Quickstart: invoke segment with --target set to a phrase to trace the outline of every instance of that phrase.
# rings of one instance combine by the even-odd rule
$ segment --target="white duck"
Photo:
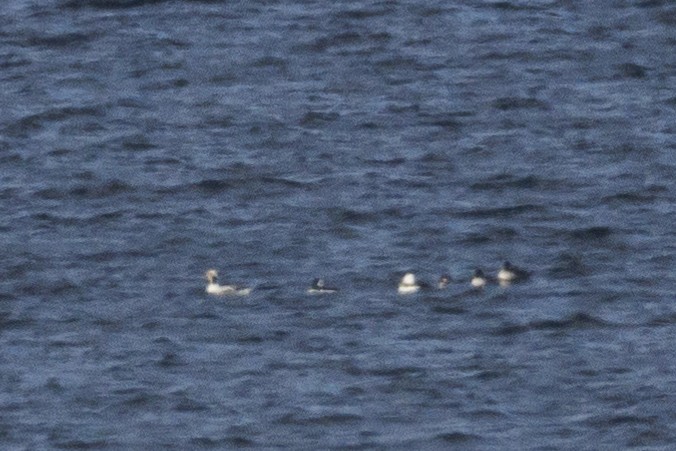
[[[219,285],[217,281],[218,273],[215,269],[211,269],[206,272],[205,276],[208,282],[206,287],[206,291],[208,294],[219,295],[247,295],[253,290],[250,288],[241,288],[234,285]]]
[[[418,292],[421,286],[416,283],[415,275],[409,272],[404,275],[399,284],[398,289],[398,294],[410,294]]]
[[[476,289],[482,288],[487,284],[488,280],[484,273],[481,269],[477,268],[474,272],[470,280],[470,283],[473,288],[478,288]]]
[[[497,276],[498,281],[502,284],[507,284],[527,279],[530,275],[529,272],[514,266],[509,261],[505,261],[502,266],[499,270]]]

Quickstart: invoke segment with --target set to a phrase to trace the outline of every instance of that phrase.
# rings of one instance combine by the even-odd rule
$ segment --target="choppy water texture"
[[[673,448],[676,442],[675,251],[676,6],[671,1],[368,1],[364,2],[71,0],[38,2],[6,1],[0,21],[0,191],[2,246],[0,293],[0,441],[5,449],[184,449],[237,447],[394,449]],[[535,272],[527,283],[472,293],[467,282],[475,265],[493,273],[506,258]],[[256,287],[248,298],[217,298],[204,295],[204,270],[218,268],[223,279]],[[396,281],[409,269],[430,283],[447,271],[456,281],[449,290],[397,296]],[[314,276],[343,288],[334,296],[309,297],[304,292]]]

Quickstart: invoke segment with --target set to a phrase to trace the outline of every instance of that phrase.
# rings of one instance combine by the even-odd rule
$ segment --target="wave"
[[[511,189],[515,188],[520,189],[536,189],[540,190],[551,189],[558,189],[563,185],[562,181],[553,179],[546,179],[533,175],[521,176],[517,176],[509,174],[499,174],[488,178],[488,179],[473,183],[470,187],[476,190],[496,190]]]
[[[500,227],[496,226],[494,227],[487,227],[482,230],[463,233],[455,242],[473,245],[492,242],[502,243],[519,238],[519,233],[514,228],[508,227]]]
[[[459,432],[450,432],[438,434],[435,438],[449,444],[462,444],[473,441],[479,440],[482,438],[478,435]]]
[[[67,189],[52,187],[40,189],[34,192],[34,196],[40,199],[49,200],[69,199],[70,198],[91,199],[104,198],[114,196],[125,193],[130,193],[136,190],[132,186],[119,180],[112,180],[101,183],[95,184],[83,184]]]
[[[458,120],[458,116],[462,116],[468,114],[465,112],[456,113],[452,112],[449,113],[424,114],[424,113],[419,114],[420,119],[418,124],[425,126],[432,126],[450,130],[457,130],[464,124]]]
[[[650,326],[670,326],[676,323],[676,313],[672,313],[672,314],[660,316],[652,319],[648,324]]]
[[[169,0],[66,0],[62,5],[62,7],[72,9],[94,8],[95,9],[118,9],[133,8],[164,3],[171,1]]]
[[[632,63],[625,63],[617,66],[617,73],[618,77],[622,78],[635,79],[641,79],[646,78],[648,72],[648,68],[644,66],[638,64]]]
[[[348,413],[329,413],[322,415],[309,415],[307,416],[290,413],[282,416],[275,421],[277,424],[286,425],[311,425],[315,426],[320,425],[324,426],[339,425],[347,423],[359,422],[364,419],[362,416]]]
[[[581,228],[572,230],[568,232],[568,236],[573,239],[578,240],[586,241],[591,240],[600,240],[605,239],[609,237],[613,234],[613,230],[607,226],[593,226],[591,227]]]
[[[461,212],[460,212],[458,216],[472,218],[505,218],[517,216],[529,213],[542,213],[547,211],[546,207],[540,205],[530,204],[524,204],[507,207],[483,208]]]
[[[38,35],[32,36],[27,39],[27,43],[29,46],[53,48],[79,46],[90,42],[95,36],[82,33],[73,32],[71,33],[67,33],[52,35]]]
[[[31,134],[41,130],[45,127],[47,123],[57,122],[72,118],[76,118],[87,117],[85,118],[95,117],[100,118],[106,115],[105,106],[63,106],[65,107],[51,108],[41,112],[27,115],[7,125],[4,129],[6,135],[12,137],[27,137]]]
[[[336,19],[359,20],[363,20],[375,17],[384,16],[390,14],[394,10],[387,8],[371,8],[365,7],[360,9],[354,8],[337,11],[336,13],[332,14],[332,17]]]
[[[514,324],[502,326],[495,331],[494,335],[501,336],[519,334],[532,331],[550,330],[587,329],[601,328],[614,326],[613,324],[582,312],[577,312],[563,319],[557,320],[538,320],[523,324]]]
[[[546,110],[550,109],[550,105],[546,102],[535,98],[511,97],[504,97],[495,100],[493,103],[493,107],[500,110],[506,111],[522,109],[531,109]]]
[[[392,35],[386,32],[366,33],[359,33],[352,31],[341,32],[343,31],[334,34],[326,35],[315,39],[308,44],[304,44],[296,48],[299,50],[307,50],[315,52],[323,52],[331,50],[333,48],[355,48],[358,46],[377,45],[385,43],[392,39]]]
[[[567,252],[564,252],[557,256],[556,260],[547,272],[551,277],[558,278],[572,278],[586,275],[590,273],[590,269],[584,262],[583,257],[579,254],[575,254]]]
[[[336,121],[339,117],[339,113],[332,112],[310,111],[305,114],[299,121],[299,125],[304,126],[319,126],[328,123]]]
[[[245,447],[253,447],[257,445],[256,442],[246,437],[236,435],[238,436],[231,436],[224,438],[198,437],[191,438],[189,443],[199,449],[209,448],[210,449],[231,449],[235,448],[237,449]]]
[[[662,185],[655,185],[640,191],[625,191],[610,195],[605,196],[601,198],[601,202],[609,204],[644,204],[653,202],[658,199],[659,199],[661,194],[666,195],[669,191],[667,187]]]
[[[251,176],[242,176],[225,179],[205,179],[198,182],[166,188],[166,187],[161,188],[161,192],[177,192],[187,190],[197,190],[209,193],[216,193],[223,192],[235,189],[246,188],[259,189],[264,188],[280,188],[279,194],[284,194],[288,193],[288,189],[311,189],[317,186],[318,180],[310,180],[308,181],[285,177],[262,175],[253,175]],[[270,191],[266,194],[277,194],[277,191]]]

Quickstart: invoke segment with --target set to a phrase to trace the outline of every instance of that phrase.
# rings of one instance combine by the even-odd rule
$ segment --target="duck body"
[[[481,269],[477,268],[474,272],[470,280],[470,283],[473,288],[482,288],[486,285],[488,281],[485,275]]]
[[[216,270],[211,269],[207,272],[205,276],[207,280],[206,293],[214,295],[247,295],[251,293],[252,289],[250,288],[244,288],[233,285],[221,285],[217,282],[218,274]]]
[[[398,294],[410,294],[418,292],[420,289],[420,285],[416,283],[415,275],[412,273],[406,273],[401,280],[398,287]]]
[[[502,265],[497,274],[498,281],[503,283],[507,282],[513,282],[521,280],[524,280],[530,276],[528,272],[513,265],[508,261],[506,261]]]
[[[306,291],[310,294],[328,294],[337,292],[339,288],[329,287],[325,286],[324,280],[320,278],[314,279],[312,286]]]
[[[443,274],[445,275],[440,276],[437,286],[438,289],[444,289],[448,287],[448,286],[451,282],[451,278],[449,275]]]

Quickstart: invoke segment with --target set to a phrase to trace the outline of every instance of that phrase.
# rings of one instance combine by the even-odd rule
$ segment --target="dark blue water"
[[[672,449],[676,444],[676,278],[674,274],[676,243],[676,7],[671,1],[442,1],[400,0],[352,2],[284,1],[11,0],[0,18],[0,233],[0,441],[3,449],[197,449],[201,448],[508,449]],[[472,292],[467,281],[476,265],[493,274],[505,258],[534,272],[526,283]],[[409,269],[429,283],[448,272],[456,281],[449,290],[397,296],[397,280]],[[203,272],[217,268],[222,279],[255,287],[249,297],[207,297]],[[318,297],[304,294],[313,277],[343,288],[337,295]]]

